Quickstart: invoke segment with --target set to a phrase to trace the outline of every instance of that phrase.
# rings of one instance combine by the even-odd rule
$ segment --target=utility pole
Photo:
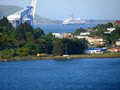
[[[67,49],[67,42],[66,45],[66,56],[68,54],[67,51],[68,47]]]

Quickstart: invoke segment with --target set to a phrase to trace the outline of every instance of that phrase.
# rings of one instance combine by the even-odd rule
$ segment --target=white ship
[[[62,24],[68,25],[71,24],[85,24],[85,20],[79,18],[77,19],[73,19],[71,16],[71,18],[64,20]]]

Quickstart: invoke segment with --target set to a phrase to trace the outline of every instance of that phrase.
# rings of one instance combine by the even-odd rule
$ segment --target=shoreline
[[[82,55],[69,55],[68,57],[58,56],[54,58],[54,60],[58,60],[71,59],[76,59],[89,58],[87,59],[92,58],[120,58],[120,53],[118,54],[111,54],[113,55],[109,54],[92,54],[88,55],[90,54],[84,55],[86,54]]]
[[[66,57],[62,56],[50,56],[44,57],[30,56],[20,56],[14,57],[10,59],[0,59],[0,62],[7,62],[16,61],[20,61],[27,60],[25,61],[30,60],[52,60],[50,59],[55,60],[65,60],[74,59],[78,59],[89,58],[87,59],[92,58],[120,58],[120,53],[105,53],[103,54],[88,54],[74,55],[64,56]]]

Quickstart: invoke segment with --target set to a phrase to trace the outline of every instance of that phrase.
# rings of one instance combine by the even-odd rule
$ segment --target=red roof
[[[113,48],[109,50],[112,52],[120,52],[120,48]]]
[[[112,50],[116,50],[120,51],[120,48],[112,48]]]
[[[115,21],[115,23],[120,24],[120,21]]]
[[[92,39],[101,39],[97,36],[93,36]]]

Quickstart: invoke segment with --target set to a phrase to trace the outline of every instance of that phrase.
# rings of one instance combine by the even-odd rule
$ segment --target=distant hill
[[[18,6],[4,5],[0,5],[0,19],[4,16],[6,16],[7,18],[7,16],[12,14],[22,9],[22,8]],[[60,21],[56,21],[43,17],[42,17],[37,14],[35,16],[35,23],[38,24],[45,24],[56,23]]]
[[[105,24],[110,22],[114,22],[116,20],[86,20],[86,24]]]

